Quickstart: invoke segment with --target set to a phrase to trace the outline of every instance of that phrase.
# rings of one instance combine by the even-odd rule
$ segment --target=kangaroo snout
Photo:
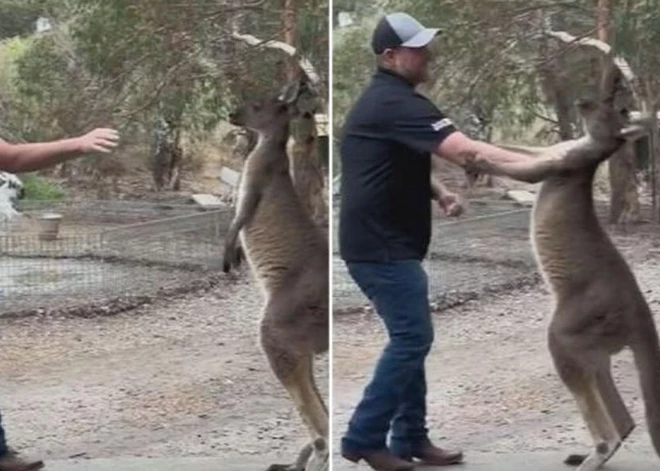
[[[229,113],[229,122],[233,125],[239,126],[243,126],[244,125],[244,121],[242,118],[243,114],[240,109],[237,109]]]

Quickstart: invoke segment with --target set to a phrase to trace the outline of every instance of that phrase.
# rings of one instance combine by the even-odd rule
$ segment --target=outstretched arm
[[[529,183],[537,183],[547,178],[551,175],[560,172],[563,168],[563,161],[553,157],[543,156],[529,161],[509,162],[494,162],[487,157],[477,156],[474,160],[472,165],[478,172],[507,177],[516,180]]]
[[[486,156],[495,163],[516,163],[536,160],[531,154],[527,154],[520,152],[515,152],[486,143],[482,141],[474,140],[459,131],[455,131],[442,140],[435,150],[434,154],[436,158],[442,158],[447,160],[462,167],[467,167],[476,156]]]
[[[580,144],[580,139],[566,141],[544,148],[520,146],[506,146],[513,151],[501,147],[470,139],[457,133],[453,133],[438,148],[438,156],[451,161],[463,167],[476,172],[502,176],[530,183],[537,183],[567,167],[570,151]],[[453,138],[454,134],[459,134]]]
[[[119,135],[114,129],[98,128],[83,136],[55,141],[38,143],[12,144],[0,139],[0,170],[14,173],[35,171],[50,167],[89,152],[99,152],[108,153],[117,146]]]

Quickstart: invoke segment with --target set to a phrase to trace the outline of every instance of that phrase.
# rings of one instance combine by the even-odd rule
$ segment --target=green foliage
[[[335,136],[340,136],[343,120],[348,110],[374,71],[375,61],[369,45],[369,40],[373,26],[369,24],[344,31],[335,41],[335,50],[339,51],[333,57],[333,68],[334,72],[333,83],[333,124]]]
[[[559,98],[570,104],[579,98],[593,94],[599,83],[602,53],[593,48],[569,45],[544,35],[546,28],[565,31],[577,37],[588,36],[595,37],[596,6],[592,0],[575,0],[563,2],[549,2],[545,0],[511,0],[506,2],[493,0],[383,0],[383,12],[404,11],[414,16],[427,26],[443,28],[443,32],[434,42],[435,59],[432,73],[433,81],[422,89],[465,130],[471,131],[470,126],[476,116],[483,117],[489,126],[505,131],[503,137],[518,139],[532,131],[537,132],[551,140],[557,140],[557,126],[550,124],[562,112],[561,119],[569,119],[576,124],[574,110],[559,109]],[[616,51],[627,58],[634,70],[642,79],[643,88],[652,89],[655,97],[660,97],[660,0],[640,0],[611,3]],[[335,130],[339,127],[352,100],[357,97],[364,84],[364,71],[370,68],[374,59],[365,49],[376,15],[361,19],[357,3],[344,0],[338,3],[343,10],[355,12],[360,23],[354,27],[336,30],[334,66],[335,82]]]
[[[39,16],[42,10],[42,2],[31,0],[0,0],[0,12],[3,12],[0,16],[0,39],[31,34],[35,28],[35,23]]]
[[[156,116],[167,116],[181,130],[201,138],[212,131],[238,101],[278,89],[283,85],[288,58],[284,52],[249,46],[230,37],[233,29],[263,39],[282,39],[283,0],[270,0],[264,6],[246,9],[241,2],[194,0],[187,1],[159,0],[0,0],[0,35],[5,17],[24,10],[26,36],[5,41],[0,47],[0,136],[15,141],[33,141],[59,138],[83,133],[97,126],[111,126],[120,130],[123,142],[130,144],[149,143]],[[313,62],[327,87],[328,53],[327,0],[295,1],[296,25],[295,46]],[[34,20],[39,16],[48,17],[53,27],[51,31],[34,35]]]
[[[66,192],[59,186],[49,182],[35,174],[25,174],[20,176],[25,188],[25,200],[58,200],[63,198],[66,196]]]

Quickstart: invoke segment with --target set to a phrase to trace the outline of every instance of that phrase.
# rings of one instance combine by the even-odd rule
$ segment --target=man
[[[467,137],[430,101],[414,90],[417,85],[428,80],[429,51],[427,47],[440,30],[424,28],[415,18],[403,13],[393,13],[382,19],[373,33],[372,48],[377,57],[378,68],[371,81],[351,110],[344,125],[340,150],[342,170],[339,233],[340,253],[352,278],[373,304],[387,329],[389,341],[375,369],[374,375],[353,415],[341,444],[341,452],[346,459],[356,462],[363,459],[374,469],[381,471],[407,470],[413,468],[413,458],[430,465],[440,466],[460,463],[463,458],[462,452],[445,450],[436,446],[430,441],[426,427],[426,387],[424,363],[433,341],[434,333],[428,300],[428,281],[421,262],[426,255],[431,233],[431,200],[435,200],[448,215],[461,214],[460,200],[431,175],[432,164],[441,158],[465,166],[467,155],[485,154],[493,161],[521,161],[529,158]],[[385,441],[389,431],[390,437],[389,449]]]
[[[46,168],[87,153],[96,152],[108,153],[117,146],[119,137],[117,131],[111,129],[99,128],[79,137],[49,142],[21,144],[10,144],[0,139],[0,170],[10,172],[28,172]],[[0,422],[0,471],[31,471],[41,469],[44,465],[43,461],[22,458],[7,446],[5,432]]]

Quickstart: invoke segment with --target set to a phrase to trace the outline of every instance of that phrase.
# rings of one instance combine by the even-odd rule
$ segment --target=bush
[[[25,188],[25,200],[58,200],[65,197],[66,193],[60,186],[47,181],[43,178],[34,174],[26,174],[20,176]]]

